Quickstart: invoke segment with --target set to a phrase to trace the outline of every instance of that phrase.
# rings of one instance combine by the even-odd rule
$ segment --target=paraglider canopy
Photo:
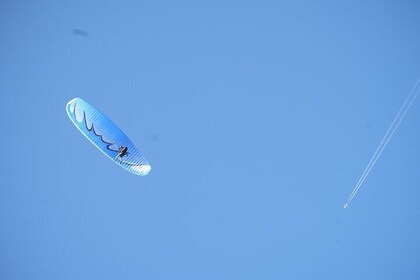
[[[70,119],[84,136],[109,158],[120,166],[134,174],[144,176],[148,174],[152,168],[140,151],[134,145],[122,130],[115,125],[110,119],[94,107],[82,99],[80,98],[75,98],[67,103],[66,110]]]

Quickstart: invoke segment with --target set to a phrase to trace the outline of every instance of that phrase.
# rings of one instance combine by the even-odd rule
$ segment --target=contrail
[[[420,77],[411,90],[408,96],[401,107],[398,113],[392,122],[372,157],[370,161],[353,190],[347,201],[344,206],[344,209],[348,207],[348,206],[355,196],[368,175],[371,171],[373,167],[381,155],[386,146],[404,118],[417,96],[420,91],[417,87],[420,81]]]
[[[382,139],[380,143],[370,161],[359,180],[350,196],[348,201],[345,205],[345,209],[348,205],[348,204],[353,198],[363,182],[371,170],[384,149],[397,128],[401,122],[418,93],[418,90],[416,93],[415,89],[420,81],[420,77],[410,92],[409,96],[406,99],[399,111],[397,115],[389,127],[385,135]]]

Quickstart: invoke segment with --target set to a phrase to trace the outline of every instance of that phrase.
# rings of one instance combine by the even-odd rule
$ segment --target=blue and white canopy
[[[146,176],[152,168],[145,158],[129,139],[109,118],[92,106],[80,98],[75,98],[67,103],[66,110],[69,117],[74,124],[86,138],[90,140],[95,146],[113,161],[127,170],[137,175]]]

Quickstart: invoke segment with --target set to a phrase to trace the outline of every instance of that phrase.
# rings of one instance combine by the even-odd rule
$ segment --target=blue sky
[[[342,207],[389,125],[420,73],[420,6],[416,1],[0,1],[0,140],[4,150],[0,168],[0,279],[420,279],[420,211],[418,205],[420,174],[420,99],[415,103],[349,209],[343,212]],[[77,131],[66,115],[65,104],[74,97],[81,97],[112,118],[144,152],[153,168],[146,178],[130,174],[107,159]]]

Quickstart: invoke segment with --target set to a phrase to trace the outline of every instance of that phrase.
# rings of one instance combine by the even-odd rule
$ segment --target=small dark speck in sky
[[[76,35],[81,36],[87,38],[89,37],[89,33],[83,30],[79,29],[73,29],[73,34]]]
[[[151,141],[156,142],[158,141],[158,137],[157,134],[150,134],[152,135],[148,135],[147,138],[147,139]]]

